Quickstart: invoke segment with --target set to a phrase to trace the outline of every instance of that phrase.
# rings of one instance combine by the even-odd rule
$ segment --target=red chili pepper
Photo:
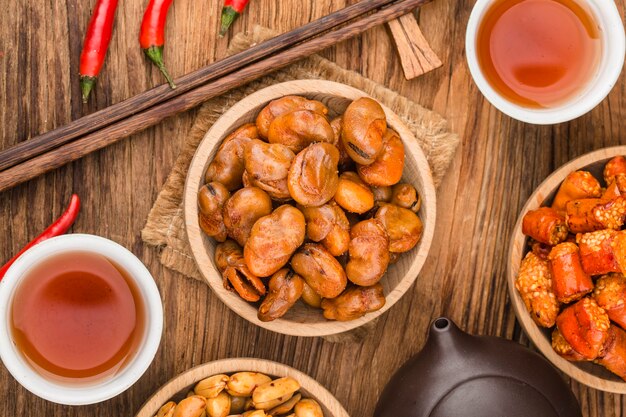
[[[80,59],[80,82],[83,102],[86,102],[98,76],[104,61],[110,40],[113,26],[115,11],[119,0],[97,0],[96,6],[90,21],[88,27]]]
[[[222,8],[221,23],[220,32],[219,33],[220,37],[225,35],[231,25],[236,19],[243,11],[247,4],[248,4],[249,0],[225,0],[223,10]]]
[[[2,279],[9,268],[25,251],[39,243],[50,238],[64,234],[72,225],[76,219],[80,209],[80,198],[74,193],[67,208],[61,216],[38,236],[30,242],[3,266],[0,269],[0,281]]]
[[[150,0],[145,12],[141,25],[139,41],[142,48],[149,59],[156,65],[166,78],[171,88],[176,88],[175,84],[165,68],[163,60],[164,31],[167,14],[173,0]]]

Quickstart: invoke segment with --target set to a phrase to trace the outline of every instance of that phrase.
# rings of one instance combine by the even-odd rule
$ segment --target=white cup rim
[[[594,12],[596,18],[601,22],[604,37],[602,58],[598,70],[586,88],[570,100],[557,107],[545,109],[539,109],[527,108],[510,102],[497,92],[486,79],[479,65],[475,45],[478,28],[486,11],[496,0],[477,0],[471,13],[466,32],[465,47],[467,60],[471,75],[479,89],[486,99],[499,110],[512,118],[528,123],[543,125],[554,124],[570,121],[587,113],[597,106],[610,92],[620,76],[626,54],[626,43],[623,23],[615,2],[611,0],[577,0],[590,6]]]
[[[32,393],[51,402],[67,405],[83,405],[97,403],[111,398],[123,392],[135,383],[145,372],[155,357],[161,340],[163,325],[163,310],[160,294],[152,276],[143,263],[127,249],[115,242],[98,236],[85,234],[71,234],[52,238],[42,242],[29,249],[9,268],[0,284],[0,304],[3,314],[0,318],[0,358],[13,377],[25,388]],[[73,386],[55,382],[40,375],[27,363],[13,341],[9,320],[12,299],[25,273],[33,266],[53,255],[68,251],[81,251],[101,254],[118,263],[134,281],[143,297],[146,314],[146,322],[144,338],[133,359],[116,375],[95,384]]]

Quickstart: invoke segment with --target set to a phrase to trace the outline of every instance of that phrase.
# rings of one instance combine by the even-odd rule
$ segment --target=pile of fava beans
[[[329,120],[327,108],[323,103],[297,96],[286,96],[271,102],[259,112],[255,124],[243,125],[228,135],[221,144],[205,175],[206,184],[198,192],[199,221],[202,231],[219,242],[215,251],[215,262],[222,275],[224,286],[250,302],[260,302],[258,316],[260,320],[270,321],[281,317],[300,299],[309,306],[322,309],[324,317],[331,320],[351,321],[383,307],[386,300],[380,282],[389,264],[396,261],[401,253],[411,250],[420,240],[424,226],[417,214],[421,206],[420,196],[412,185],[400,182],[403,173],[405,152],[403,142],[397,133],[388,127],[382,107],[373,99],[361,98],[352,102],[341,116]]]
[[[154,417],[225,417],[229,416],[258,417],[284,416],[289,417],[325,417],[319,403],[313,399],[305,398],[299,393],[300,385],[298,381],[290,377],[273,379],[264,374],[255,372],[239,372],[229,376],[225,374],[217,374],[199,381],[181,402],[169,401],[162,406]]]

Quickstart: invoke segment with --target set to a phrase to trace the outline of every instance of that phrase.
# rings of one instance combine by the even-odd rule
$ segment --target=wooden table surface
[[[158,387],[187,368],[215,359],[246,356],[264,358],[286,363],[313,376],[335,394],[353,417],[371,416],[379,393],[394,371],[423,345],[430,320],[445,314],[462,328],[476,334],[503,336],[528,343],[517,325],[507,294],[505,256],[514,221],[527,196],[551,171],[572,158],[595,149],[626,142],[626,78],[623,73],[609,97],[592,112],[572,122],[554,126],[538,127],[511,120],[486,102],[471,79],[464,56],[464,35],[473,0],[436,0],[418,13],[421,28],[444,63],[443,67],[416,80],[406,82],[386,30],[381,27],[324,52],[324,56],[349,69],[355,70],[445,115],[463,141],[438,195],[438,225],[430,256],[413,289],[382,318],[373,332],[361,344],[334,344],[321,339],[286,337],[256,328],[227,309],[203,283],[182,277],[160,266],[157,251],[142,244],[140,230],[194,120],[195,110],[170,119],[158,126],[0,195],[0,262],[7,259],[41,231],[61,212],[72,192],[80,194],[84,207],[72,231],[100,235],[121,243],[142,259],[155,277],[163,299],[166,322],[164,336],[155,360],[143,377],[131,389],[113,399],[97,405],[78,407],[59,406],[39,399],[17,384],[4,367],[0,367],[0,416],[132,416]],[[0,148],[4,148],[136,94],[164,80],[143,58],[137,39],[145,0],[121,0],[109,53],[92,100],[85,106],[81,103],[77,72],[82,40],[94,1],[29,0],[4,2],[0,20]],[[165,59],[173,76],[180,76],[224,56],[228,40],[216,38],[220,0],[175,0],[167,26]],[[259,23],[284,32],[345,6],[346,0],[253,0],[233,30],[240,31]],[[626,416],[624,397],[595,391],[571,382],[586,417]],[[626,0],[616,0],[623,18]]]

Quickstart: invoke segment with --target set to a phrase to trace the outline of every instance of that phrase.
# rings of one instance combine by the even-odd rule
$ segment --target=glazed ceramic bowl
[[[612,157],[619,155],[626,155],[626,145],[598,150],[587,154],[573,160],[564,165],[551,174],[535,191],[530,197],[522,209],[515,226],[509,249],[508,283],[509,293],[516,315],[523,329],[533,343],[549,361],[566,374],[581,383],[596,389],[615,393],[626,394],[626,382],[599,365],[587,362],[570,362],[561,357],[551,347],[551,330],[538,327],[532,319],[515,287],[515,282],[521,262],[528,250],[527,245],[528,238],[522,232],[522,219],[525,213],[550,203],[562,182],[569,173],[578,170],[590,171],[595,177],[601,179],[604,166]]]
[[[273,378],[291,377],[297,380],[301,386],[300,393],[306,398],[311,398],[317,401],[322,408],[325,417],[350,417],[335,397],[321,385],[309,376],[295,369],[283,364],[266,360],[249,358],[236,358],[234,359],[225,359],[206,363],[191,369],[179,375],[168,382],[163,386],[147,401],[136,415],[136,417],[153,417],[162,405],[171,400],[178,401],[185,397],[188,391],[192,389],[197,382],[212,375],[221,374],[230,375],[237,372],[247,371],[263,373]]]
[[[226,111],[207,133],[198,148],[191,163],[184,190],[184,217],[188,239],[198,268],[216,295],[232,310],[254,324],[279,333],[300,336],[326,336],[344,332],[359,327],[381,315],[395,304],[409,289],[417,278],[428,253],[434,232],[436,211],[435,192],[429,165],[415,137],[396,115],[390,109],[383,106],[389,126],[398,132],[405,145],[405,166],[402,180],[415,186],[422,198],[422,206],[418,214],[424,225],[422,238],[415,248],[401,256],[395,264],[391,265],[381,281],[386,295],[386,305],[381,309],[356,320],[345,322],[328,321],[322,315],[321,310],[313,309],[298,301],[282,318],[269,322],[262,322],[257,317],[257,306],[243,300],[236,294],[223,288],[222,277],[214,262],[215,241],[201,231],[198,221],[197,194],[204,182],[205,171],[223,139],[235,129],[245,123],[254,122],[259,111],[271,101],[286,95],[299,95],[322,101],[329,109],[331,117],[344,112],[349,103],[358,98],[366,96],[364,92],[342,84],[321,80],[298,80],[274,85],[251,94]]]

